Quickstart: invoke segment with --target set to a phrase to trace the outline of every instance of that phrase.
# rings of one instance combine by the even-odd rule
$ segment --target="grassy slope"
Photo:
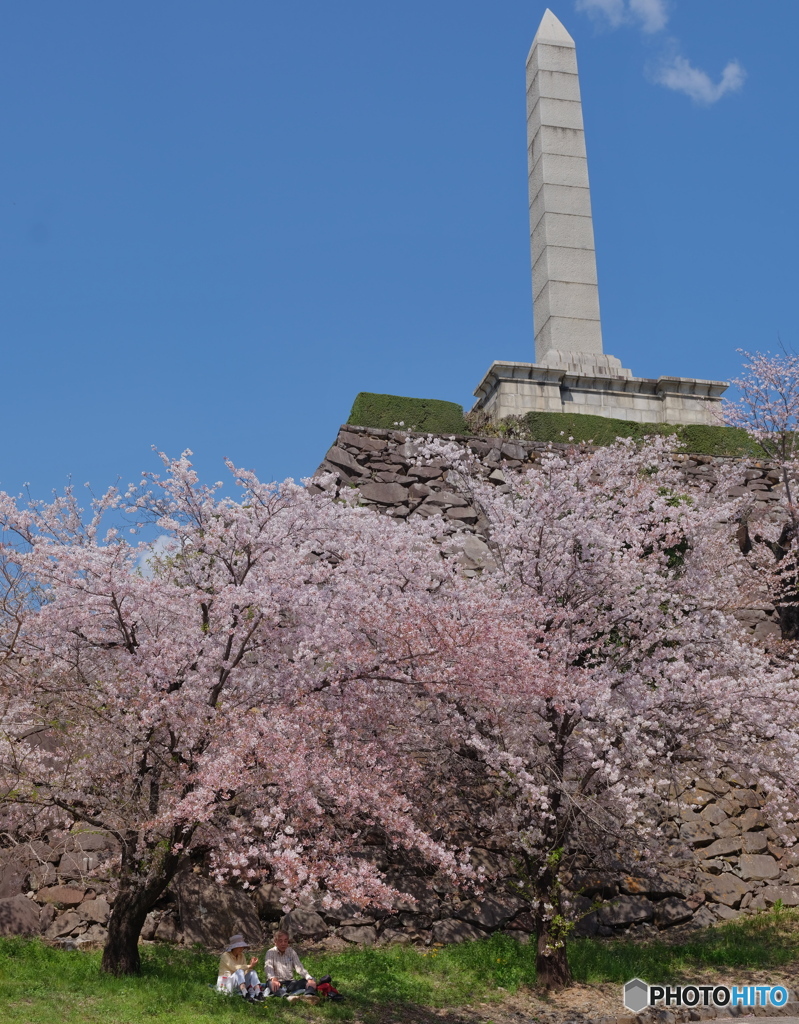
[[[461,406],[454,403],[430,399],[420,399],[362,392],[357,395],[347,422],[351,425],[390,429],[401,423],[409,430],[439,434],[463,434],[468,432]]]
[[[654,423],[639,423],[585,414],[563,413],[529,413],[525,417],[502,422],[496,431],[531,441],[558,442],[571,438],[576,442],[592,442],[598,445],[608,445],[620,437],[642,438],[650,434],[675,435],[687,452],[717,456],[746,456],[762,458],[763,452],[743,431],[723,426],[677,426]],[[358,393],[347,423],[353,425],[389,429],[401,423],[408,429],[436,434],[473,434],[464,418],[462,407],[450,402],[368,393]]]
[[[763,459],[763,451],[742,430],[721,426],[679,426],[651,423],[638,423],[590,415],[563,413],[529,413],[520,421],[521,432],[531,440],[561,442],[571,436],[577,443],[590,441],[598,445],[612,444],[618,436],[639,439],[651,434],[675,435],[687,452],[716,456],[749,456]]]
[[[5,1023],[21,1024],[148,1024],[158,1017],[172,1024],[199,1024],[240,1021],[255,1015],[277,1021],[321,1018],[336,1021],[368,1016],[370,1009],[405,1004],[440,1007],[501,998],[534,980],[533,950],[499,934],[486,941],[428,950],[394,946],[387,949],[353,949],[337,954],[304,958],[316,975],[331,973],[336,984],[348,997],[345,1003],[312,1007],[278,1001],[257,1005],[218,995],[206,986],[215,980],[217,958],[201,952],[159,945],[143,947],[144,971],[142,978],[115,979],[99,974],[100,953],[62,952],[32,940],[0,939],[0,1005]],[[636,975],[655,983],[729,968],[766,970],[783,966],[799,959],[799,913],[786,911],[738,921],[698,935],[687,944],[576,941],[569,948],[576,980],[592,983],[623,982]]]

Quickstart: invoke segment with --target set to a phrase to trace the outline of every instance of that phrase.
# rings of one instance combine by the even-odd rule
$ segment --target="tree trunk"
[[[571,985],[573,979],[567,956],[566,946],[563,938],[553,935],[550,926],[550,922],[539,918],[537,922],[536,935],[537,946],[536,953],[536,982],[537,986],[547,991],[557,991]]]
[[[537,880],[538,896],[533,908],[537,946],[536,951],[536,986],[547,991],[557,991],[570,985],[573,980],[567,957],[566,938],[570,929],[563,915],[562,898],[562,888],[559,878],[559,868],[563,848],[558,848],[548,857],[546,867]]]
[[[127,975],[141,973],[141,962],[138,947],[139,937],[147,915],[160,894],[151,894],[146,887],[129,889],[118,894],[115,900],[108,928],[108,937],[104,948],[101,966],[103,971],[115,975]]]
[[[180,854],[173,852],[175,842],[191,832],[179,832],[175,829],[170,837],[159,842],[142,858],[136,857],[137,835],[131,832],[124,843],[120,876],[120,888],[113,905],[101,965],[103,971],[117,976],[141,973],[141,962],[138,949],[139,937],[147,915],[173,878],[182,859]]]

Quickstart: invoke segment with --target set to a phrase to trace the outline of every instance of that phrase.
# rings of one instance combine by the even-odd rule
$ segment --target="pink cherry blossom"
[[[183,863],[205,856],[219,879],[250,885],[273,879],[291,901],[389,906],[399,894],[379,868],[383,849],[419,870],[479,888],[488,878],[469,859],[472,845],[503,851],[512,859],[516,892],[536,921],[540,981],[553,986],[569,981],[564,949],[565,890],[577,856],[625,857],[643,870],[669,846],[659,823],[676,812],[680,793],[695,777],[745,769],[768,788],[775,828],[786,819],[798,780],[795,669],[745,636],[734,614],[749,597],[751,566],[733,540],[742,502],[727,500],[725,480],[715,490],[687,489],[664,440],[545,455],[540,468],[508,477],[502,489],[482,479],[457,445],[432,440],[421,458],[443,460],[488,521],[495,567],[470,580],[460,569],[458,536],[447,537],[440,518],[395,520],[359,505],[357,491],[338,499],[329,479],[318,494],[294,483],[261,484],[252,473],[228,466],[242,493],[236,502],[199,482],[186,453],[122,495],[112,489],[84,513],[71,492],[46,504],[0,496],[3,598],[0,637],[3,725],[0,749],[3,829],[18,836],[51,836],[77,822],[113,833],[122,849],[104,967],[118,974],[138,969],[137,939],[146,915]],[[170,542],[147,547],[106,531],[124,515],[138,527],[153,523]]]

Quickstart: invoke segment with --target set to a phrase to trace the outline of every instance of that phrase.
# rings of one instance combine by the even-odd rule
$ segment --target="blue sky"
[[[523,66],[545,2],[318,0],[140,0],[135,4],[41,0],[0,7],[0,340],[3,372],[1,488],[15,492],[28,480],[39,495],[72,479],[99,487],[157,467],[150,445],[175,454],[190,446],[202,475],[216,480],[224,455],[270,479],[313,472],[360,390],[441,398],[471,406],[472,392],[493,359],[533,360]],[[665,374],[727,379],[740,367],[736,349],[799,348],[796,290],[799,226],[796,61],[799,3],[792,0],[550,0],[578,46],[594,215],[605,348],[641,377]]]

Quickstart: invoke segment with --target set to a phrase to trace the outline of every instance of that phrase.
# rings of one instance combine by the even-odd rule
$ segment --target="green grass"
[[[678,944],[663,942],[636,943],[620,941],[603,943],[590,940],[581,940],[570,944],[569,959],[576,978],[587,983],[624,982],[637,976],[654,983],[668,982],[715,970],[759,970],[778,969],[799,960],[799,912],[782,910],[749,917],[698,933],[688,941]]]
[[[528,441],[561,442],[570,438],[577,442],[591,442],[601,446],[613,443],[618,437],[639,439],[651,435],[676,435],[688,453],[718,456],[764,458],[763,450],[742,430],[730,427],[697,425],[680,426],[658,423],[639,423],[585,414],[540,412],[528,414],[521,418],[504,421],[496,430]],[[351,425],[389,429],[400,423],[411,430],[436,434],[473,434],[465,419],[461,405],[449,402],[361,392],[357,395],[347,422]]]
[[[347,424],[368,427],[390,429],[401,423],[409,430],[438,434],[464,434],[468,432],[461,406],[455,403],[430,399],[421,399],[361,392],[356,396]]]
[[[142,947],[143,976],[116,980],[99,972],[100,952],[66,952],[46,946],[37,940],[0,939],[0,1002],[4,1022],[11,1024],[144,1024],[157,1020],[178,1024],[205,1024],[243,1021],[257,1017],[276,1022],[317,1019],[334,1021],[365,1020],[382,1007],[420,1006],[441,1007],[496,1000],[534,981],[534,948],[497,934],[488,940],[428,950],[397,946],[381,949],[351,949],[340,953],[303,958],[317,977],[328,972],[347,997],[347,1002],[311,1006],[274,1001],[254,1005],[217,994],[207,985],[215,981],[218,958],[199,951],[160,945]],[[624,982],[637,975],[653,983],[691,977],[714,970],[777,969],[799,959],[799,913],[784,910],[735,922],[700,934],[683,944],[579,941],[570,943],[569,956],[576,980],[589,983]]]
[[[676,435],[688,453],[716,456],[746,456],[763,459],[763,450],[742,430],[730,427],[697,425],[679,426],[660,423],[638,423],[598,416],[569,413],[529,413],[513,424],[515,431],[526,439],[534,441],[561,442],[571,437],[575,442],[591,442],[601,446],[613,443],[618,437],[639,439],[651,435]]]
[[[329,973],[347,997],[346,1002],[310,1006],[275,1000],[254,1006],[234,997],[221,996],[207,986],[215,981],[218,959],[201,951],[161,945],[142,946],[143,971],[141,977],[117,979],[100,973],[100,952],[68,952],[49,947],[36,940],[0,939],[0,1002],[3,1024],[139,1024],[159,1019],[174,1024],[204,1024],[243,1021],[256,1016],[276,1021],[321,1018],[332,1021],[345,1021],[366,1015],[374,1008],[409,1003],[428,1006],[454,1006],[478,997],[496,999],[498,984],[510,990],[531,979],[531,949],[500,935],[484,942],[427,950],[398,946],[382,949],[351,949],[337,954],[303,957],[305,964],[318,976]]]

